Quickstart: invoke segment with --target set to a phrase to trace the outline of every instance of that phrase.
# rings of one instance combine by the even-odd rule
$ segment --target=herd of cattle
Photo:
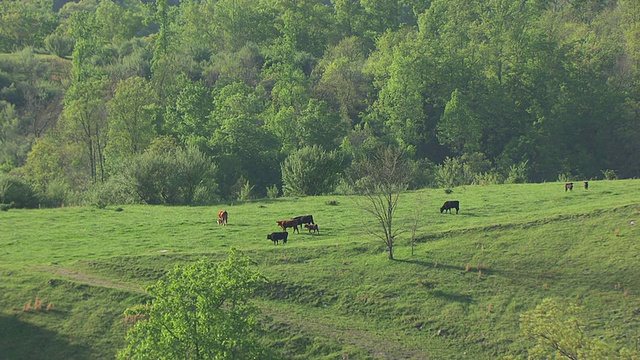
[[[319,233],[318,224],[315,223],[312,215],[306,215],[302,216],[298,216],[287,220],[280,220],[276,221],[277,225],[282,228],[282,232],[274,232],[267,235],[267,239],[273,241],[274,245],[278,245],[280,240],[286,245],[288,238],[287,228],[292,228],[294,233],[295,232],[299,233],[299,227],[303,226],[308,229],[309,232]],[[456,214],[458,214],[460,209],[460,202],[457,200],[448,200],[440,208],[440,213],[447,212],[452,213],[452,209],[456,209]],[[228,212],[225,210],[219,210],[216,224],[226,226],[228,221]],[[565,183],[565,191],[573,191],[573,183]],[[585,190],[589,189],[589,184],[585,180],[584,185]]]
[[[283,231],[281,232],[274,232],[267,235],[267,240],[272,240],[275,245],[277,245],[281,239],[284,244],[287,244],[288,236],[287,228],[293,228],[293,231],[299,233],[299,226],[305,225],[303,226],[309,230],[309,232],[319,233],[319,229],[318,224],[315,223],[312,215],[306,215],[302,216],[298,216],[291,219],[276,221],[277,225],[281,227]],[[228,212],[225,210],[220,210],[216,221],[218,225],[226,226],[228,221]]]

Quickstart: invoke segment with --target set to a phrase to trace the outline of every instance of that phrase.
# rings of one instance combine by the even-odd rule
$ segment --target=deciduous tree
[[[251,267],[251,261],[238,251],[232,250],[228,258],[220,263],[206,258],[185,266],[177,266],[163,278],[147,290],[153,299],[150,303],[127,310],[124,314],[141,319],[127,333],[127,346],[117,354],[119,359],[267,359],[273,356],[257,341],[257,334],[260,330],[257,318],[259,311],[250,301],[250,296],[266,279]]]
[[[394,227],[394,217],[401,193],[407,189],[411,174],[410,169],[405,158],[405,151],[401,149],[395,149],[389,146],[381,149],[373,155],[359,162],[351,169],[349,177],[355,189],[363,194],[366,199],[357,204],[363,209],[374,217],[375,221],[379,226],[377,231],[371,230],[372,234],[381,239],[386,245],[389,259],[394,259],[394,245],[396,236],[403,230]],[[367,225],[366,229],[373,229]]]

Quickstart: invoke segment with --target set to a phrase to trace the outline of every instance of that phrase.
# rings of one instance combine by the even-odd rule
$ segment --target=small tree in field
[[[126,319],[137,319],[135,325],[129,329],[126,338],[127,346],[117,354],[119,359],[263,359],[271,357],[259,343],[256,334],[260,329],[256,318],[259,312],[257,308],[248,302],[249,297],[265,279],[257,272],[249,268],[250,260],[237,251],[233,249],[227,260],[217,263],[204,259],[192,264],[181,267],[177,266],[163,279],[147,290],[153,299],[150,305],[133,307],[125,312]]]
[[[382,239],[387,247],[389,259],[394,259],[394,239],[401,232],[393,227],[393,220],[401,193],[407,189],[410,178],[410,168],[407,163],[404,150],[388,147],[379,151],[369,158],[364,159],[353,166],[350,176],[355,189],[366,197],[366,201],[357,204],[363,209],[374,216],[380,231],[376,231],[369,227],[364,227],[370,230],[372,234]]]
[[[586,330],[587,320],[584,308],[567,300],[554,298],[546,298],[535,309],[522,313],[520,317],[520,326],[526,336],[530,337],[536,341],[535,346],[529,350],[529,358],[544,359],[570,359],[575,360],[584,359],[637,358],[638,352],[624,348],[616,352],[613,347],[598,338],[589,336]]]

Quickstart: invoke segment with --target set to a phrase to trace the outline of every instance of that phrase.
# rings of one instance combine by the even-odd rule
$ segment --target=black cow
[[[315,224],[314,221],[313,216],[311,215],[307,215],[303,216],[299,216],[292,218],[297,221],[298,225],[309,224]]]
[[[284,245],[285,244],[287,243],[288,233],[289,232],[273,232],[275,233],[268,234],[267,237],[268,240],[272,240],[275,246],[276,245],[277,245],[279,240],[283,240]]]
[[[573,187],[573,183],[572,182],[570,183],[566,183],[565,186],[565,192],[568,191],[572,191]]]
[[[459,208],[459,201],[455,200],[456,201],[446,201],[442,207],[440,208],[440,212],[442,213],[445,211],[449,211],[449,213],[451,213],[451,209],[455,208],[456,210],[456,214],[458,214]]]
[[[584,183],[584,189],[587,190],[588,190],[589,186],[589,184],[586,180]]]

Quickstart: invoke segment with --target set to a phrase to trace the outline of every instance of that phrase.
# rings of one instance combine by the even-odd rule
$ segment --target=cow
[[[217,223],[219,225],[221,225],[226,226],[228,221],[228,212],[225,210],[220,210],[218,214]]]
[[[456,214],[458,214],[459,208],[459,201],[455,200],[453,201],[446,201],[440,209],[441,214],[442,213],[445,211],[449,211],[449,213],[451,213],[451,209],[455,208],[456,210]]]
[[[318,224],[306,224],[303,226],[309,230],[309,234],[313,229],[314,233],[319,233],[319,231]]]
[[[298,225],[298,221],[293,219],[289,219],[291,220],[280,220],[276,222],[283,230],[284,231],[286,232],[287,228],[289,228],[289,227],[294,229],[294,232],[298,232],[299,234]]]
[[[292,218],[297,221],[298,225],[309,224],[315,224],[314,221],[313,216],[311,215],[307,215],[303,216],[299,216]]]
[[[585,181],[584,184],[584,189],[587,190],[588,190],[589,186],[589,185],[588,181]]]
[[[267,235],[267,239],[273,241],[274,245],[277,245],[279,240],[283,240],[283,244],[287,244],[288,232],[275,232]]]
[[[572,182],[570,183],[566,183],[565,186],[565,192],[568,191],[572,191],[573,187],[573,183]]]

